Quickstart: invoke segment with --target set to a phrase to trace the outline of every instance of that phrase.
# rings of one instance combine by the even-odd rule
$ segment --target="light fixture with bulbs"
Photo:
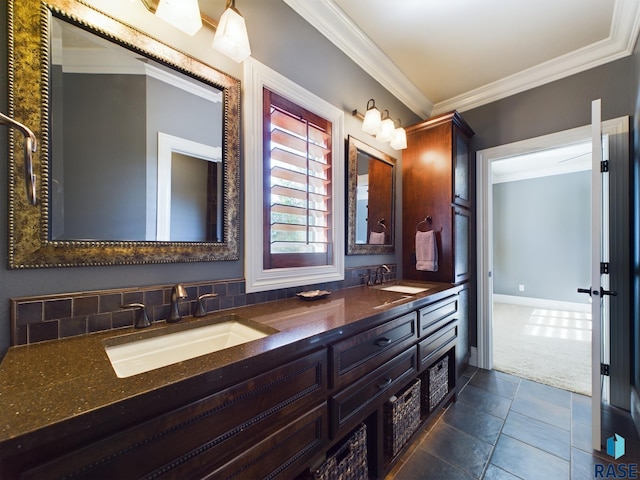
[[[227,0],[226,9],[222,15],[218,24],[212,45],[213,48],[239,63],[248,57],[251,53],[248,36],[244,19],[235,6],[235,0]]]
[[[193,35],[202,27],[203,22],[216,31],[212,46],[216,50],[239,63],[246,59],[251,53],[248,36],[244,19],[235,6],[235,0],[227,0],[225,9],[218,23],[206,16],[201,14],[198,5],[198,0],[140,0],[145,7],[160,18],[189,35]]]
[[[396,150],[407,149],[407,142],[406,131],[402,126],[400,120],[398,120],[398,128],[390,117],[388,110],[384,110],[382,115],[375,105],[374,99],[370,99],[367,103],[367,109],[364,115],[355,110],[351,113],[363,120],[362,131],[376,137],[376,139],[382,142],[390,142],[390,146]]]
[[[160,18],[192,37],[202,26],[202,20],[197,0],[160,0],[157,7],[155,14]]]

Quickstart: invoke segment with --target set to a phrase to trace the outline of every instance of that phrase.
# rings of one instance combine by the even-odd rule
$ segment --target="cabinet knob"
[[[383,347],[391,343],[391,339],[384,337],[375,341],[374,344],[379,347]]]

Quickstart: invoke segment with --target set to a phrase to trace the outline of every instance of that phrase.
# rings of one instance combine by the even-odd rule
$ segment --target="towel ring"
[[[382,230],[379,232],[374,232],[377,233],[386,233],[386,227],[385,223],[384,218],[380,220],[377,223],[378,226],[382,227]]]
[[[424,224],[428,226],[432,223],[432,218],[430,215],[426,217],[416,225],[416,231],[421,231],[420,228],[421,225]]]

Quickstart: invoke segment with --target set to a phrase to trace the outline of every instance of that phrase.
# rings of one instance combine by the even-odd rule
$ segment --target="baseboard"
[[[631,397],[630,401],[631,405],[631,410],[630,408],[632,418],[637,432],[640,436],[640,397],[637,391],[635,386],[631,386]]]
[[[475,367],[479,366],[478,365],[478,360],[477,347],[470,346],[470,350],[469,365]]]
[[[591,311],[591,305],[589,304],[551,300],[529,297],[524,297],[511,295],[497,294],[493,294],[493,301],[495,302],[543,308],[551,308],[561,310],[566,310],[583,312],[587,313]]]

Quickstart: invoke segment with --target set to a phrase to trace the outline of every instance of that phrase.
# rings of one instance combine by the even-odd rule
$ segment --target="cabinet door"
[[[454,196],[453,203],[467,208],[470,208],[470,190],[469,167],[469,156],[467,140],[455,130],[456,132],[455,137],[454,150],[452,156],[454,172],[453,179],[454,184],[453,189]]]
[[[454,268],[454,283],[458,283],[466,281],[470,278],[470,212],[466,209],[458,207],[453,207],[453,214]]]

